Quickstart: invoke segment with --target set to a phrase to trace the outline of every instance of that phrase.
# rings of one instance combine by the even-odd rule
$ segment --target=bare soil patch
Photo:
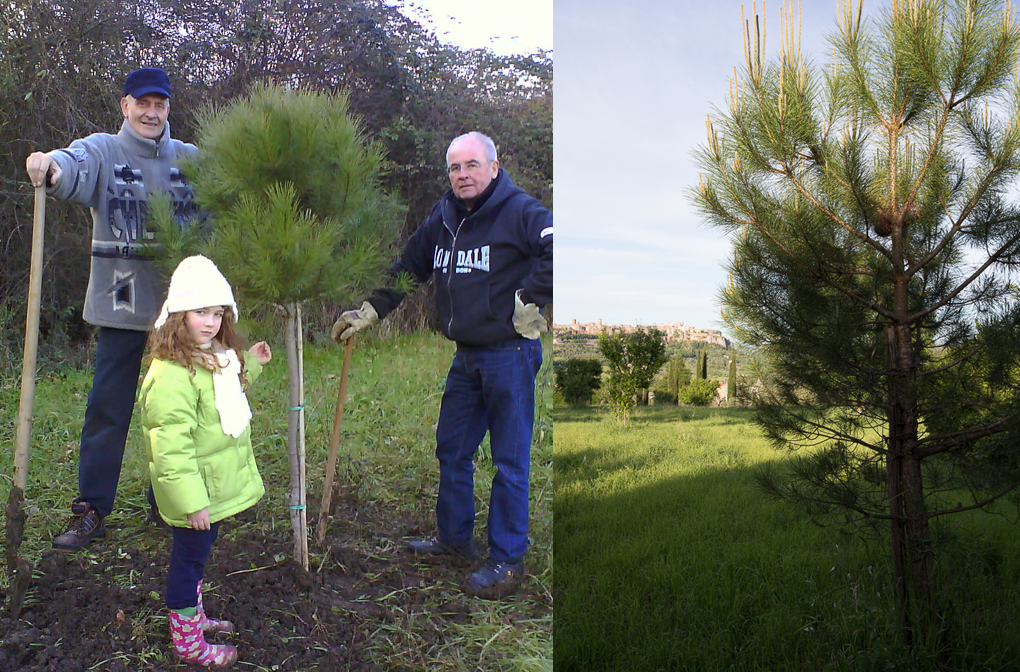
[[[422,533],[419,524],[378,514],[366,521],[364,512],[338,510],[335,520],[349,522],[332,525],[325,547],[313,550],[313,571],[306,573],[289,560],[293,542],[289,526],[267,530],[242,516],[225,521],[207,566],[205,604],[209,616],[232,620],[238,631],[224,639],[238,647],[239,660],[234,669],[285,671],[370,671],[427,668],[426,659],[393,661],[382,666],[373,657],[373,643],[401,624],[408,614],[431,610],[435,626],[417,633],[423,653],[443,644],[445,625],[467,619],[480,602],[458,591],[467,570],[457,567],[416,563],[403,549],[404,540]],[[50,672],[166,670],[194,669],[177,661],[170,644],[163,598],[170,543],[169,534],[152,527],[129,528],[111,529],[106,540],[94,544],[88,551],[71,555],[49,550],[40,559],[20,618],[13,621],[5,611],[0,617],[0,672]],[[535,595],[520,604],[534,604]]]

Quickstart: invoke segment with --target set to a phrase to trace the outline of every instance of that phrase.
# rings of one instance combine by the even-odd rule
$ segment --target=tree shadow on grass
[[[1020,575],[1020,559],[1006,550],[987,547],[995,542],[970,541],[975,547],[962,559],[946,558],[942,571],[952,573],[952,585],[945,586],[950,644],[939,652],[905,651],[898,643],[885,540],[868,541],[840,526],[817,528],[802,511],[767,498],[754,483],[762,463],[704,466],[689,474],[670,469],[665,458],[682,449],[648,450],[642,461],[593,440],[591,446],[554,452],[555,583],[555,669],[563,672],[613,670],[937,670],[1020,669],[1020,634],[1011,624],[1020,618],[1020,604],[1010,576]],[[681,409],[657,411],[639,414],[640,423],[747,424],[747,409],[709,409],[703,414]],[[556,414],[557,438],[567,436],[573,423],[593,422],[577,413]],[[967,569],[987,556],[995,558],[995,573]],[[776,451],[766,460],[783,470],[788,467],[791,455]]]

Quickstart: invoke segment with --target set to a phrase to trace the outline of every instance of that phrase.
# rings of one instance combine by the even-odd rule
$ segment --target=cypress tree
[[[677,380],[677,390],[689,384],[692,376],[691,371],[686,366],[685,359],[682,355],[678,355],[676,359]]]
[[[730,361],[729,366],[727,385],[727,404],[733,407],[736,403],[735,399],[736,393],[736,383],[737,367],[735,357],[732,357]]]

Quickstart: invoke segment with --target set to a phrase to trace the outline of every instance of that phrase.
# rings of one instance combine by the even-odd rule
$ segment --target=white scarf
[[[240,375],[241,370],[240,361],[236,352],[232,349],[213,352],[219,365],[220,369],[213,374],[214,397],[215,405],[220,417],[220,422],[223,432],[235,438],[239,438],[247,426],[252,416],[248,402],[241,386]]]

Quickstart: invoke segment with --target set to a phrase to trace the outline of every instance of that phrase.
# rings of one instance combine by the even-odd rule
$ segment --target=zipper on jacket
[[[457,229],[454,233],[451,249],[450,265],[448,267],[448,276],[448,293],[450,304],[450,318],[448,322],[448,332],[452,339],[452,328],[454,317],[454,304],[452,296],[452,280],[456,271],[456,257],[455,252],[456,248],[457,236],[468,216],[465,216],[458,225]]]

